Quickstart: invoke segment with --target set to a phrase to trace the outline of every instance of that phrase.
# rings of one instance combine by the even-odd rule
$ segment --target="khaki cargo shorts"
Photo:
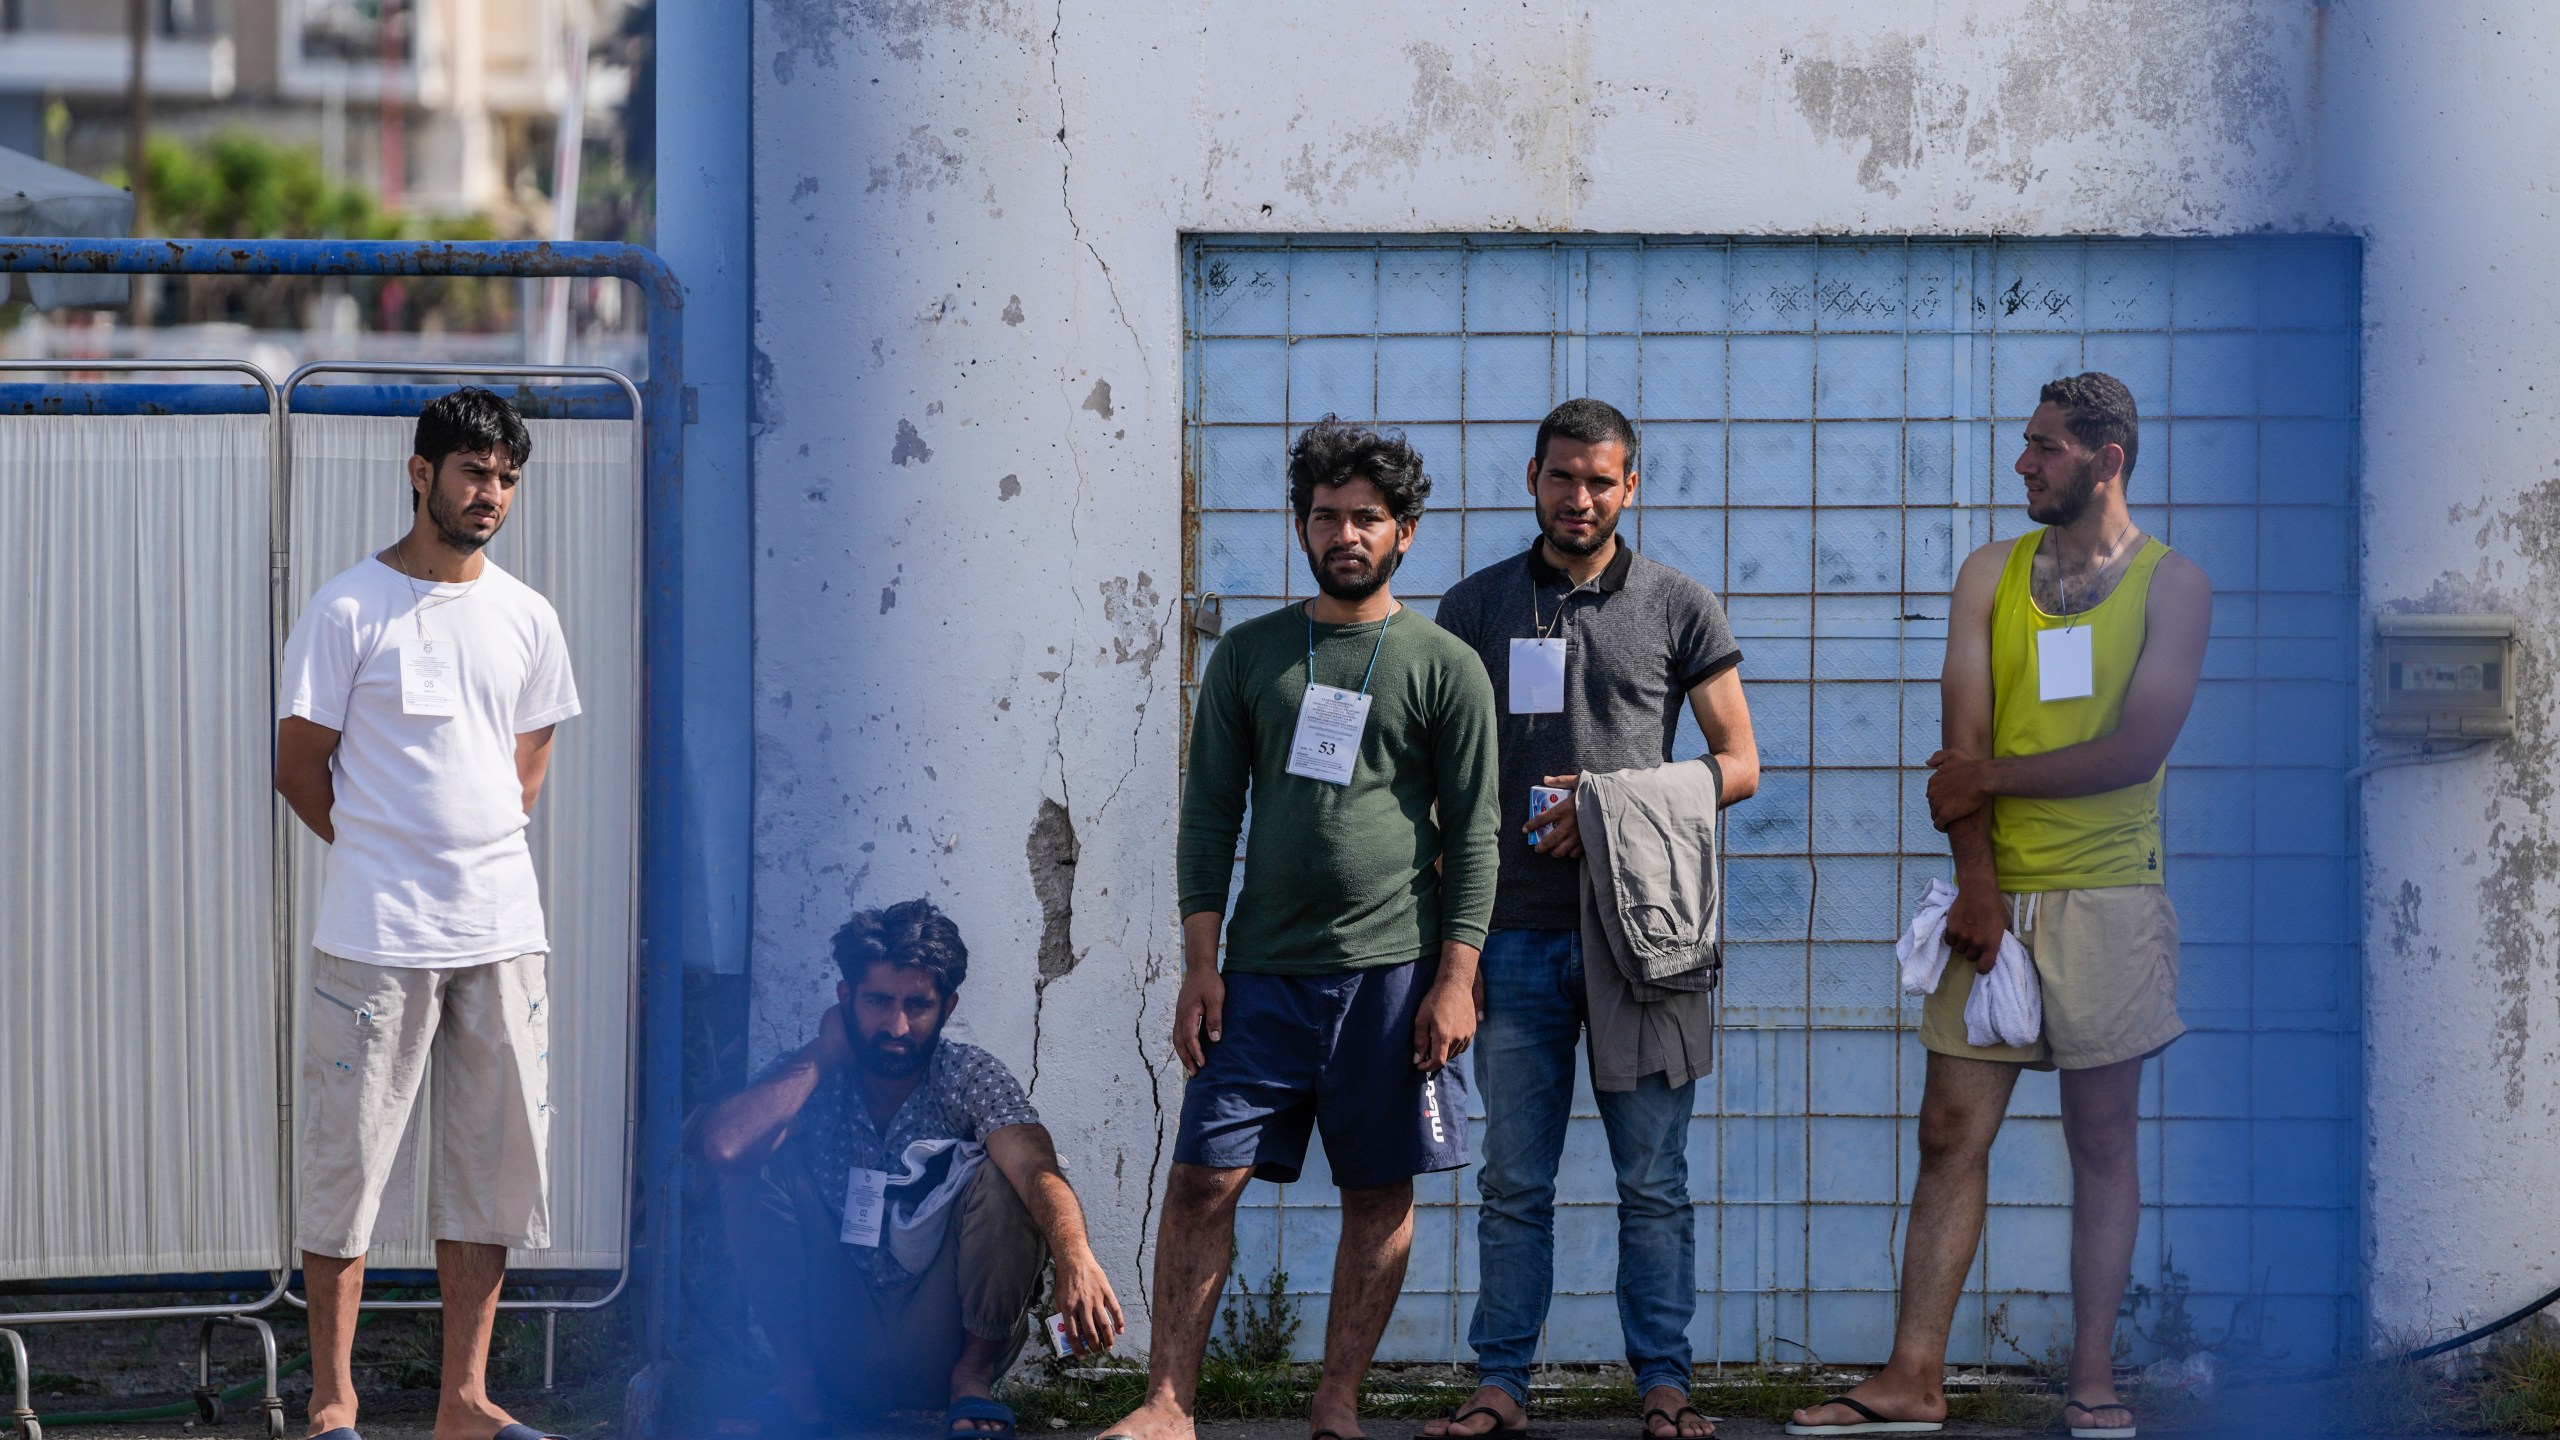
[[[2032,958],[2042,990],[2043,1038],[2036,1046],[1982,1046],[1967,1044],[1964,1010],[1976,977],[1975,967],[1952,954],[1938,988],[1924,1001],[1919,1036],[1926,1050],[1954,1056],[2024,1064],[2037,1069],[2089,1069],[2149,1055],[2167,1046],[2186,1030],[2177,1012],[2179,941],[2177,916],[2162,885],[2124,886],[2005,895],[2011,927]]]
[[[432,1137],[427,1216],[432,1238],[532,1249],[548,1248],[547,1170],[549,1017],[546,952],[480,965],[443,969],[385,967],[314,952],[306,1013],[300,1151],[299,1249],[319,1255],[350,1259],[366,1252],[422,1082],[433,1065]]]

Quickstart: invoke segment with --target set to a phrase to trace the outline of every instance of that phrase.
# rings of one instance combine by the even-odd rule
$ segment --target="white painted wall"
[[[850,908],[927,892],[959,916],[979,963],[962,1011],[968,1034],[1034,1078],[1124,1297],[1136,1301],[1177,1076],[1165,1038],[1178,951],[1169,873],[1178,733],[1181,448],[1179,238],[1185,231],[2183,234],[2352,227],[2369,234],[2366,455],[2371,598],[2560,614],[2560,490],[2538,420],[2552,383],[2533,361],[2560,289],[2530,257],[2546,242],[2553,110],[2533,100],[2559,37],[2526,0],[2495,0],[2459,16],[2408,3],[2049,0],[1422,4],[1399,0],[1193,5],[1007,0],[759,0],[756,13],[757,1059],[803,1039],[829,991],[824,941]],[[2538,912],[2560,878],[2548,760],[2559,699],[2536,665],[2560,652],[2560,620],[2528,618],[2525,733],[2467,771],[2400,771],[2371,782],[2372,1232],[2376,1320],[2394,1331],[2502,1309],[2547,1282],[2530,1196],[2560,1177],[2560,989],[2540,951],[2560,925]],[[1073,822],[1071,968],[1039,984],[1043,908],[1034,891],[1035,825],[1051,803]]]

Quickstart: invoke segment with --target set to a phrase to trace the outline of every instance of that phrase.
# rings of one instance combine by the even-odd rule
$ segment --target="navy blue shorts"
[[[1286,1184],[1300,1178],[1311,1129],[1320,1129],[1335,1184],[1347,1189],[1376,1188],[1466,1165],[1467,1084],[1463,1061],[1428,1076],[1413,1065],[1415,1019],[1439,964],[1435,958],[1323,977],[1227,973],[1220,1042],[1206,1045],[1206,1065],[1186,1083],[1174,1160],[1223,1170],[1251,1166],[1260,1179]]]

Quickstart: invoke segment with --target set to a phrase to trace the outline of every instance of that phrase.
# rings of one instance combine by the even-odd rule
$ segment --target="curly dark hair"
[[[2120,446],[2124,456],[2122,478],[2128,483],[2138,456],[2138,412],[2132,393],[2122,381],[2105,373],[2092,371],[2047,382],[2040,390],[2039,403],[2052,403],[2061,409],[2069,432],[2093,453],[2110,443]]]
[[[1567,400],[1553,409],[1540,425],[1535,438],[1533,457],[1542,463],[1552,438],[1561,437],[1591,446],[1615,440],[1623,446],[1625,471],[1638,471],[1638,438],[1634,426],[1622,412],[1607,402],[1595,398],[1583,397]]]
[[[870,968],[881,963],[929,970],[935,977],[940,995],[952,996],[966,979],[968,954],[955,923],[927,899],[919,898],[879,909],[856,912],[833,936],[833,957],[847,986],[858,986]]]
[[[1300,531],[1306,526],[1317,486],[1334,487],[1363,477],[1377,484],[1393,517],[1400,522],[1418,519],[1432,488],[1421,454],[1396,430],[1377,430],[1348,423],[1329,413],[1310,427],[1291,445],[1287,470],[1290,500]]]

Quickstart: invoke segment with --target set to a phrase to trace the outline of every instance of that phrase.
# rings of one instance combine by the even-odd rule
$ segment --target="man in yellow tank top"
[[[2138,449],[2138,414],[2127,387],[2094,371],[2045,385],[2016,464],[2037,531],[1981,547],[1963,563],[1951,604],[1942,689],[1943,749],[1931,759],[1930,807],[1954,854],[1958,895],[1945,930],[1954,955],[1919,1027],[1929,1059],[1918,1125],[1921,1161],[1914,1188],[1894,1348],[1886,1367],[1840,1399],[1796,1412],[1789,1434],[1919,1433],[1939,1428],[1947,1407],[1941,1390],[1949,1328],[1983,1228],[1989,1154],[2021,1068],[2060,1069],[2063,1128],[2073,1170],[2072,1274],[2075,1327],[2064,1424],[2080,1440],[2133,1437],[2137,1420],[2113,1389],[2111,1346],[2140,1216],[2135,1123],[2141,1063],[2184,1032],[2176,1010],[2178,923],[2165,894],[2158,800],[2165,763],[2194,698],[2209,628],[2212,592],[2203,571],[2135,526],[2125,500]],[[1967,1043],[1963,1005],[2011,931],[2028,950],[2042,991],[2043,1037],[2031,1047],[1978,1047]]]

